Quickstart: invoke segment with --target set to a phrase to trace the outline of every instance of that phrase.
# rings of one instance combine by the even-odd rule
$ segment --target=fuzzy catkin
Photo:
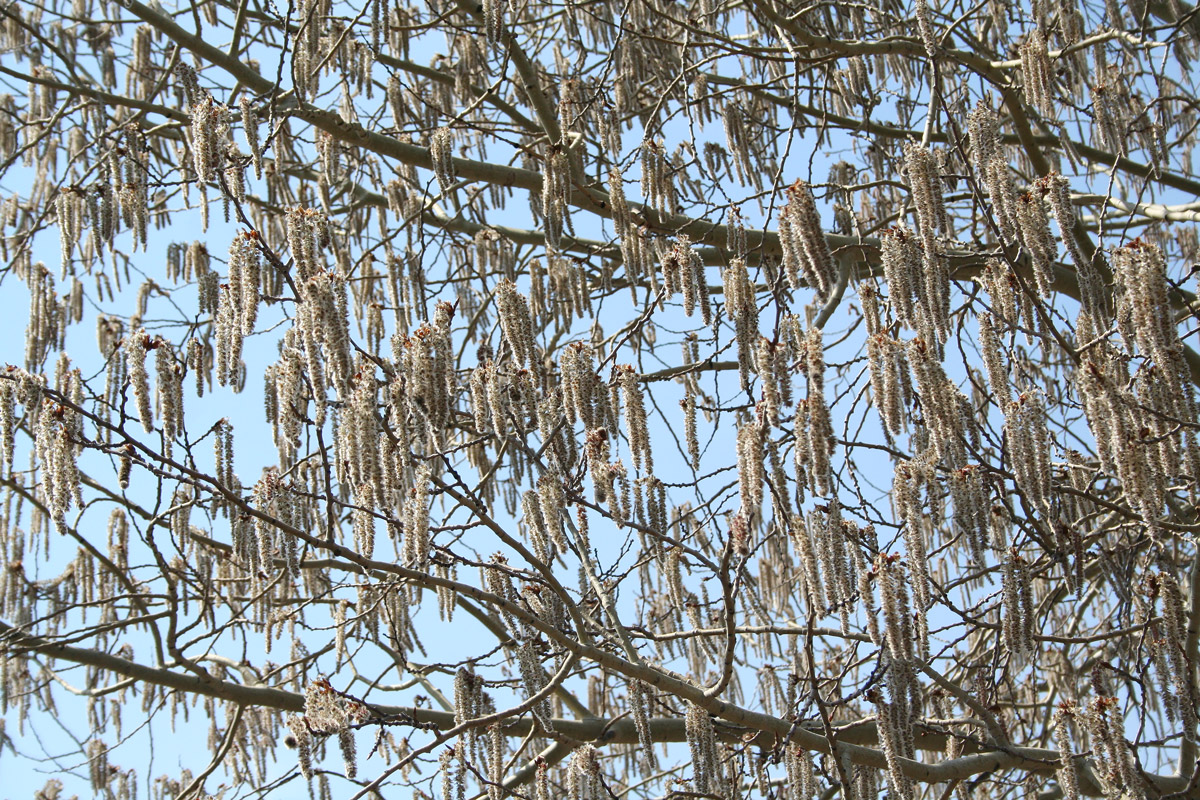
[[[720,758],[713,724],[706,710],[695,704],[689,702],[685,717],[685,731],[692,757],[692,774],[695,791],[702,794],[708,794],[716,790],[721,773]]]
[[[1054,88],[1054,69],[1049,57],[1048,44],[1042,30],[1035,27],[1027,36],[1020,49],[1022,75],[1026,99],[1044,116],[1051,118],[1055,117]]]
[[[779,234],[784,268],[790,286],[796,290],[805,284],[816,290],[818,298],[822,300],[828,298],[837,282],[835,263],[822,227],[819,213],[809,185],[802,181],[796,181],[787,190],[788,201],[780,213]]]
[[[635,469],[649,473],[653,471],[653,462],[650,447],[650,436],[640,377],[635,369],[630,364],[618,368],[618,379],[622,392],[627,432]]]
[[[836,439],[829,410],[825,400],[824,381],[825,368],[822,330],[814,327],[808,332],[805,343],[805,369],[807,380],[807,390],[806,407],[808,419],[807,430],[807,442],[804,448],[807,458],[812,491],[822,496],[829,496],[833,486],[833,477],[831,459]]]
[[[570,201],[571,175],[569,154],[563,147],[554,145],[546,157],[542,181],[542,195],[541,202],[547,248],[557,250],[560,245]]]
[[[750,278],[745,262],[741,259],[735,258],[723,272],[724,286],[724,302],[726,313],[735,323],[738,362],[743,392],[749,390],[751,375],[754,371],[754,344],[759,337],[759,316],[754,286]]]
[[[1029,253],[1037,290],[1040,297],[1047,300],[1050,296],[1055,278],[1053,268],[1057,255],[1057,247],[1049,230],[1049,217],[1042,200],[1042,193],[1036,190],[1021,194],[1017,199],[1016,210],[1017,219],[1025,249]]]
[[[124,347],[129,368],[129,381],[133,391],[139,418],[146,433],[153,433],[154,423],[148,373],[146,365],[147,350],[153,346],[144,328],[139,328],[134,332],[125,338]]]
[[[532,319],[527,299],[517,291],[514,282],[504,278],[496,287],[494,298],[503,334],[518,364],[522,366],[528,366],[533,362],[535,350],[534,331]]]
[[[442,192],[449,192],[455,181],[453,158],[453,133],[449,128],[443,127],[434,131],[431,139],[430,152],[433,170]]]

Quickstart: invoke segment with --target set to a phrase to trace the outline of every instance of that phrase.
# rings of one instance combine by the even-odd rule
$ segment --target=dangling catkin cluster
[[[391,338],[395,366],[395,377],[390,386],[390,419],[397,430],[406,432],[405,437],[415,437],[438,449],[452,412],[452,399],[457,389],[457,379],[454,369],[450,330],[454,307],[442,301],[437,307],[433,324],[424,324],[409,336],[398,333]]]
[[[242,124],[247,146],[250,151],[256,179],[261,180],[263,175],[263,152],[258,129],[259,121],[258,110],[249,94],[243,94],[239,102]]]
[[[788,201],[780,213],[779,234],[783,263],[789,284],[794,290],[806,285],[816,290],[819,300],[828,298],[837,282],[837,275],[833,257],[823,231],[820,217],[809,184],[798,180],[787,188]]]
[[[1022,75],[1026,100],[1038,110],[1045,117],[1052,118],[1056,116],[1054,97],[1054,69],[1050,60],[1048,46],[1044,32],[1039,28],[1034,28],[1028,35],[1020,48]]]
[[[888,655],[887,684],[890,701],[879,691],[875,692],[878,726],[888,767],[891,790],[901,797],[912,797],[912,784],[903,771],[901,759],[912,759],[914,754],[913,726],[920,708],[920,687],[915,675],[913,660],[917,655],[912,644],[915,638],[903,571],[898,557],[880,553],[876,558],[875,567],[881,590],[886,627],[885,634]],[[923,611],[919,610],[915,616],[919,624],[924,617]],[[913,558],[910,554],[909,565],[914,564]]]
[[[629,704],[638,737],[639,753],[639,761],[642,769],[648,773],[657,772],[658,766],[650,725],[651,707],[653,692],[650,686],[639,680],[634,679],[629,682],[628,686]]]
[[[923,261],[924,281],[912,281],[919,301],[923,301],[926,322],[932,323],[931,328],[939,333],[939,341],[944,340],[944,331],[948,325],[947,318],[949,307],[949,280],[947,263],[941,252],[938,237],[950,234],[950,227],[942,196],[942,185],[934,155],[929,149],[911,142],[905,145],[905,169],[917,218]]]
[[[608,796],[603,783],[598,751],[593,744],[583,744],[572,754],[567,774],[567,797],[571,800],[601,800]]]
[[[304,284],[319,270],[324,268],[324,258],[318,258],[319,244],[327,235],[326,231],[328,223],[323,213],[318,210],[300,207],[291,207],[286,214],[287,239],[292,258],[293,279],[299,284]]]
[[[224,154],[223,141],[227,133],[228,124],[226,107],[215,102],[206,91],[203,97],[193,105],[191,127],[193,163],[197,184],[203,189],[210,182],[215,180]]]
[[[1023,664],[1034,655],[1034,630],[1037,623],[1033,603],[1031,583],[1028,564],[1013,546],[1002,562],[1003,641],[1009,656],[1018,664]]]
[[[1076,383],[1090,429],[1096,441],[1096,452],[1104,472],[1119,477],[1124,493],[1145,520],[1155,519],[1163,505],[1168,478],[1176,469],[1164,469],[1150,458],[1159,454],[1159,449],[1142,440],[1142,428],[1152,431],[1153,425],[1146,425],[1140,410],[1141,402],[1128,391],[1129,374],[1123,356],[1106,340],[1098,340],[1096,345],[1087,350],[1080,368],[1076,371]],[[1096,338],[1092,323],[1082,312],[1076,326],[1081,341],[1091,341]],[[1168,392],[1174,398],[1188,398],[1186,393]],[[1172,376],[1159,373],[1157,380]]]
[[[937,54],[938,42],[933,24],[932,13],[926,0],[918,0],[915,7],[915,16],[919,35],[927,55],[932,58]]]
[[[528,302],[524,295],[518,292],[514,283],[506,278],[498,283],[494,293],[494,299],[505,339],[512,351],[516,363],[523,367],[531,365],[534,361],[535,353],[534,328]]]
[[[403,519],[405,531],[404,550],[405,562],[414,569],[423,570],[427,569],[431,551],[430,528],[430,491],[431,469],[428,462],[423,462],[417,469],[412,489],[403,509]]]
[[[1092,699],[1085,717],[1091,738],[1093,754],[1099,776],[1108,796],[1120,796],[1123,789],[1132,789],[1143,786],[1142,775],[1135,765],[1127,742],[1124,736],[1124,723],[1122,715],[1117,711],[1120,702],[1117,697],[1099,696]]]
[[[642,193],[649,205],[663,214],[673,214],[677,204],[676,191],[674,183],[674,171],[667,156],[662,140],[656,141],[647,140],[642,143],[641,154],[642,179],[641,183]]]
[[[42,468],[43,493],[53,521],[60,530],[64,529],[66,512],[73,507],[82,507],[80,475],[76,463],[79,448],[72,437],[76,426],[73,412],[65,412],[61,421],[57,420],[47,399],[47,408],[38,416],[34,433],[34,448]]]
[[[640,376],[631,364],[618,367],[618,383],[621,387],[629,444],[635,469],[648,473],[653,472],[653,462],[651,454],[647,415],[643,397]]]
[[[1182,373],[1185,369],[1180,358],[1181,346],[1169,296],[1166,259],[1158,246],[1140,239],[1135,239],[1127,245],[1114,250],[1111,257],[1114,279],[1119,289],[1118,323],[1127,348],[1132,355],[1134,344],[1142,355],[1151,359],[1164,371],[1177,370]]]
[[[898,320],[926,337],[944,344],[949,334],[950,279],[945,259],[935,255],[931,257],[925,243],[910,229],[899,225],[884,231],[880,238],[880,257],[889,290],[889,300]]]
[[[753,284],[749,276],[745,261],[736,257],[723,272],[724,286],[724,302],[726,313],[734,322],[735,326],[738,361],[743,392],[749,390],[751,374],[754,370],[753,359],[755,343],[759,337],[758,309]]]
[[[545,159],[542,181],[541,209],[545,222],[546,247],[551,250],[559,249],[570,200],[571,177],[569,153],[563,146],[552,145]]]
[[[692,248],[690,238],[681,234],[671,248],[665,252],[660,262],[663,284],[663,291],[666,299],[672,299],[677,292],[682,292],[685,315],[691,317],[698,305],[704,325],[711,323],[711,309],[709,304],[704,262]]]
[[[694,790],[698,793],[707,795],[717,791],[722,775],[722,764],[712,721],[705,709],[693,703],[689,703],[685,717],[685,731],[692,758],[692,774]]]
[[[1022,394],[1005,409],[1006,421],[1004,427],[1010,466],[1016,477],[1017,485],[1035,507],[1048,510],[1052,495],[1051,441],[1047,426],[1045,409],[1039,395],[1030,392]]]
[[[62,272],[63,278],[68,274],[72,250],[81,239],[87,202],[83,190],[77,187],[67,187],[60,191],[56,198],[56,214],[60,232],[60,240],[62,259]]]
[[[155,359],[157,412],[161,421],[166,452],[170,454],[170,442],[184,431],[183,384],[184,367],[177,360],[174,349],[168,342],[160,339],[156,341]]]
[[[431,137],[430,150],[433,171],[443,193],[448,192],[455,183],[453,159],[453,133],[449,128],[444,127],[436,129]]]
[[[807,474],[810,490],[819,496],[829,496],[833,485],[831,458],[836,439],[824,391],[824,374],[825,368],[822,330],[814,327],[807,333],[803,361],[807,382],[807,398],[797,407],[795,458],[798,480]]]
[[[967,458],[964,440],[974,440],[977,436],[974,419],[969,402],[955,383],[947,376],[934,348],[919,337],[908,343],[908,360],[916,377],[924,422],[929,434],[931,449],[935,459],[940,459],[945,466],[956,468],[967,464]]]
[[[948,485],[954,506],[954,527],[957,534],[962,537],[975,564],[984,565],[988,542],[990,507],[985,471],[981,465],[971,464],[950,472]]]
[[[981,100],[969,114],[967,124],[971,147],[972,162],[978,177],[986,186],[993,217],[1004,241],[1017,241],[1019,230],[1016,220],[1016,192],[1006,156],[1000,141],[998,116],[987,101]]]
[[[1008,374],[1008,362],[1002,346],[997,322],[991,314],[984,312],[978,316],[979,334],[979,344],[982,355],[992,397],[1000,406],[1005,408],[1011,397],[1011,389]]]
[[[1079,800],[1078,769],[1072,751],[1069,725],[1076,715],[1074,701],[1065,701],[1060,704],[1055,714],[1054,730],[1056,746],[1060,752],[1060,764],[1057,772],[1060,785],[1062,787],[1064,800]]]
[[[575,342],[563,347],[560,365],[563,410],[569,424],[573,425],[578,419],[588,430],[610,423],[607,400],[608,394],[595,371],[594,362],[595,355],[591,346],[581,342]]]
[[[1017,198],[1016,215],[1022,241],[1026,251],[1029,255],[1038,295],[1044,299],[1051,297],[1052,287],[1055,280],[1053,266],[1057,258],[1057,246],[1050,232],[1048,214],[1042,199],[1043,191],[1036,186],[1033,190],[1023,193]]]
[[[126,337],[123,344],[129,369],[129,382],[133,391],[139,418],[145,431],[150,434],[154,431],[153,422],[152,400],[146,363],[147,351],[157,346],[150,338],[144,328],[138,328],[135,332]]]
[[[1195,709],[1196,701],[1196,687],[1194,677],[1194,666],[1187,657],[1185,649],[1187,641],[1189,620],[1183,600],[1183,594],[1177,579],[1172,573],[1161,571],[1155,576],[1162,601],[1162,641],[1161,649],[1165,650],[1172,691],[1166,694],[1169,699],[1168,708],[1173,708],[1181,719],[1186,736],[1191,736],[1198,723]]]
[[[931,471],[928,464],[918,460],[899,461],[895,468],[892,492],[897,520],[902,521],[907,558],[916,607],[917,635],[924,653],[927,648],[927,633],[924,622],[926,612],[931,604],[931,590],[928,557],[925,505],[921,500],[921,489],[930,483]]]
[[[613,167],[609,174],[609,196],[614,230],[620,242],[621,260],[625,268],[625,278],[629,285],[633,302],[637,304],[637,288],[644,275],[650,272],[653,257],[650,245],[643,228],[634,222],[633,215],[625,195],[622,175],[619,167]]]

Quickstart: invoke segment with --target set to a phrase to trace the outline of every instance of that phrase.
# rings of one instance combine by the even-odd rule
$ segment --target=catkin
[[[674,170],[669,161],[663,142],[647,140],[643,142],[641,149],[642,180],[641,187],[648,204],[663,214],[672,214],[676,211],[677,200],[674,182]]]
[[[449,192],[455,181],[453,159],[453,133],[448,127],[437,128],[431,137],[430,150],[433,171],[443,193]]]
[[[833,486],[833,477],[831,460],[834,444],[836,440],[828,407],[825,400],[824,381],[825,364],[822,331],[814,327],[808,332],[805,343],[805,369],[807,380],[807,397],[805,403],[807,414],[807,441],[802,448],[798,445],[797,452],[804,449],[812,492],[822,496],[829,496]]]
[[[1057,257],[1057,247],[1050,232],[1048,215],[1041,198],[1042,192],[1034,190],[1020,195],[1017,201],[1017,219],[1025,249],[1029,253],[1037,290],[1040,297],[1047,300],[1051,295],[1054,279],[1053,265]]]
[[[745,262],[741,259],[734,258],[723,273],[724,285],[724,304],[727,315],[734,321],[735,326],[739,372],[743,391],[749,391],[751,373],[755,371],[753,360],[755,343],[759,337],[759,317],[754,286],[750,279]]]
[[[804,284],[815,289],[819,299],[823,300],[829,297],[837,281],[835,263],[822,227],[820,217],[809,185],[802,181],[796,181],[787,190],[788,201],[780,213],[779,234],[784,269],[790,286],[796,290]]]
[[[528,366],[533,363],[535,351],[533,322],[527,299],[517,291],[514,283],[506,278],[499,282],[494,293],[494,299],[505,340],[511,349],[516,362],[521,366]]]
[[[640,377],[635,369],[630,365],[625,365],[618,370],[618,379],[622,392],[628,437],[635,469],[642,470],[648,473],[653,471],[647,415],[643,398]]]
[[[1054,90],[1054,70],[1049,57],[1048,43],[1042,30],[1035,27],[1027,36],[1020,49],[1022,76],[1026,98],[1043,115],[1052,119],[1055,115]]]
[[[146,364],[147,350],[154,346],[144,328],[138,328],[135,332],[125,338],[124,347],[129,368],[129,381],[133,390],[139,418],[146,433],[153,433],[154,425],[149,379]]]
[[[720,760],[713,723],[706,710],[695,704],[689,702],[685,717],[685,731],[692,757],[692,777],[695,791],[701,794],[709,794],[716,791],[721,772]]]
[[[542,211],[547,249],[557,250],[560,244],[570,200],[571,176],[569,155],[566,149],[558,145],[553,145],[546,157],[542,179]]]

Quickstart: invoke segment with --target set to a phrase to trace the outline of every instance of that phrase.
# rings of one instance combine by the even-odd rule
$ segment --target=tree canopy
[[[1197,666],[1200,630],[1197,298],[1190,285],[1200,251],[1200,177],[1194,168],[1198,13],[1182,0],[1121,2],[662,0],[425,0],[3,0],[0,4],[0,264],[7,366],[0,371],[0,762],[8,792],[165,800],[313,796],[323,798],[813,798],[1199,797]]]

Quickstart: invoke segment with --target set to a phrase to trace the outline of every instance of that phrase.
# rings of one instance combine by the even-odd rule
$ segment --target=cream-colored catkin
[[[1008,375],[1007,362],[1001,343],[997,322],[991,314],[984,312],[979,315],[978,320],[980,338],[979,343],[988,377],[992,398],[1003,408],[1011,399],[1011,388]]]
[[[624,365],[618,368],[618,380],[622,394],[629,444],[635,468],[650,474],[653,470],[647,414],[644,401],[640,376],[632,365]]]
[[[1047,299],[1051,296],[1054,279],[1054,264],[1057,259],[1057,247],[1049,229],[1049,217],[1042,199],[1042,192],[1036,188],[1028,192],[1023,193],[1018,197],[1016,207],[1016,216],[1025,250],[1029,255],[1038,294],[1042,299]]]
[[[680,402],[684,417],[685,442],[687,449],[690,467],[694,470],[699,470],[701,453],[697,425],[697,400],[695,392],[690,383],[685,383],[685,396]]]
[[[738,427],[736,444],[737,470],[740,488],[741,507],[744,513],[758,515],[763,499],[763,485],[766,479],[764,437],[768,434],[756,420],[746,420]]]
[[[676,193],[674,169],[666,152],[665,146],[661,140],[647,140],[642,143],[641,152],[642,176],[642,192],[648,204],[662,214],[674,214],[678,202]]]
[[[15,408],[16,402],[16,389],[14,380],[0,379],[0,477],[9,478],[12,474],[15,452],[15,433],[17,421]]]
[[[741,259],[734,258],[723,273],[724,285],[724,302],[726,314],[734,321],[739,369],[743,391],[749,391],[751,373],[755,371],[753,360],[755,343],[759,337],[759,319],[755,292],[745,262]]]
[[[833,488],[832,457],[834,444],[836,440],[828,407],[825,400],[824,381],[825,366],[822,330],[814,327],[807,334],[805,345],[805,368],[807,380],[807,390],[806,407],[808,415],[807,433],[808,437],[807,452],[809,456],[809,474],[812,491],[822,496],[829,496]]]
[[[404,512],[405,533],[404,552],[406,563],[415,569],[423,570],[427,568],[431,552],[430,529],[430,496],[429,485],[431,478],[431,469],[428,462],[423,462],[418,468],[410,495],[405,505]]]
[[[83,190],[75,187],[70,187],[60,191],[56,198],[56,211],[59,228],[62,260],[62,277],[66,277],[70,269],[71,256],[76,244],[82,238],[86,200]]]
[[[905,170],[916,212],[923,260],[923,267],[914,285],[923,320],[930,329],[937,332],[939,341],[944,342],[947,336],[950,292],[948,267],[939,242],[939,237],[950,234],[949,218],[946,213],[942,193],[942,185],[934,155],[928,148],[909,142],[905,147]]]
[[[888,289],[889,305],[899,321],[911,328],[918,328],[918,309],[917,298],[921,296],[924,290],[922,249],[915,232],[901,225],[885,230],[880,236],[880,259]]]
[[[1033,611],[1028,601],[1030,597],[1029,579],[1026,561],[1013,548],[1004,558],[1002,564],[1002,623],[1003,641],[1009,657],[1017,664],[1024,664],[1033,653],[1032,616]]]
[[[146,364],[147,351],[151,348],[152,343],[144,328],[138,328],[135,332],[127,336],[123,345],[126,355],[129,371],[129,382],[133,391],[139,419],[146,433],[152,433],[154,429],[152,401]]]
[[[1017,241],[1019,230],[1016,220],[1016,191],[1006,157],[999,138],[999,118],[988,102],[981,100],[968,115],[968,130],[971,146],[972,161],[978,178],[986,185],[993,215],[1004,241]]]
[[[433,171],[443,193],[450,191],[455,182],[455,169],[453,163],[453,133],[448,127],[442,127],[433,132],[430,142],[430,152]]]
[[[502,331],[517,363],[521,366],[527,366],[534,362],[535,350],[534,331],[531,313],[527,299],[517,291],[515,284],[506,278],[498,283],[494,293],[494,300],[496,305]]]
[[[184,431],[183,382],[183,366],[176,359],[174,349],[169,343],[160,339],[156,343],[155,357],[156,371],[156,396],[158,413],[168,451],[170,442]]]
[[[915,16],[919,35],[927,55],[932,58],[937,54],[938,44],[937,36],[934,28],[931,10],[926,0],[918,0],[915,7]]]
[[[714,726],[706,710],[693,703],[689,703],[685,717],[685,731],[692,757],[692,772],[694,791],[707,795],[717,790],[719,781],[722,773]]]
[[[242,124],[247,146],[250,151],[256,179],[261,180],[263,176],[263,152],[258,128],[259,124],[258,110],[249,94],[243,94],[239,102]]]
[[[954,507],[954,528],[965,542],[972,559],[978,566],[985,563],[988,540],[990,508],[984,470],[979,464],[971,464],[950,472],[948,483]]]
[[[1053,119],[1056,115],[1054,96],[1054,68],[1050,60],[1048,45],[1043,31],[1036,26],[1027,36],[1020,49],[1022,76],[1026,99],[1044,116]]]
[[[809,185],[802,181],[796,181],[787,190],[788,201],[780,213],[779,234],[784,269],[790,286],[796,290],[805,284],[816,290],[818,298],[822,300],[828,298],[837,282],[836,266],[822,227],[819,213]]]
[[[1193,675],[1194,665],[1188,660],[1184,651],[1184,644],[1187,640],[1188,617],[1185,609],[1181,587],[1172,573],[1161,571],[1157,576],[1162,597],[1164,646],[1167,652],[1167,660],[1175,690],[1176,705],[1183,718],[1185,732],[1195,731],[1197,724],[1195,709],[1196,688]]]
[[[1135,345],[1142,354],[1152,358],[1161,370],[1171,370],[1175,366],[1178,350],[1178,331],[1171,309],[1166,261],[1161,249],[1156,245],[1139,239],[1113,251],[1111,259],[1115,280],[1120,290],[1119,322],[1128,321],[1120,330],[1129,350]]]
[[[1006,420],[1004,429],[1007,441],[1010,465],[1015,474],[1017,485],[1036,507],[1048,509],[1052,494],[1051,440],[1047,426],[1044,406],[1039,396],[1033,393],[1024,393],[1005,408]]]
[[[563,518],[566,512],[566,493],[563,487],[563,477],[556,467],[552,467],[539,478],[537,492],[542,515],[549,537],[559,552],[568,552],[568,546],[565,536]]]
[[[1086,311],[1094,317],[1101,319],[1104,315],[1105,299],[1096,270],[1091,260],[1083,255],[1075,236],[1074,230],[1078,220],[1072,204],[1070,182],[1066,177],[1058,173],[1051,173],[1039,181],[1043,186],[1058,227],[1065,248],[1070,255],[1075,267],[1080,290],[1080,301]]]
[[[547,249],[557,250],[560,246],[570,201],[571,180],[569,152],[563,147],[557,144],[551,146],[544,163],[541,204]]]
[[[598,750],[591,744],[584,744],[572,754],[567,773],[567,797],[571,800],[599,800],[608,796],[603,783]]]

